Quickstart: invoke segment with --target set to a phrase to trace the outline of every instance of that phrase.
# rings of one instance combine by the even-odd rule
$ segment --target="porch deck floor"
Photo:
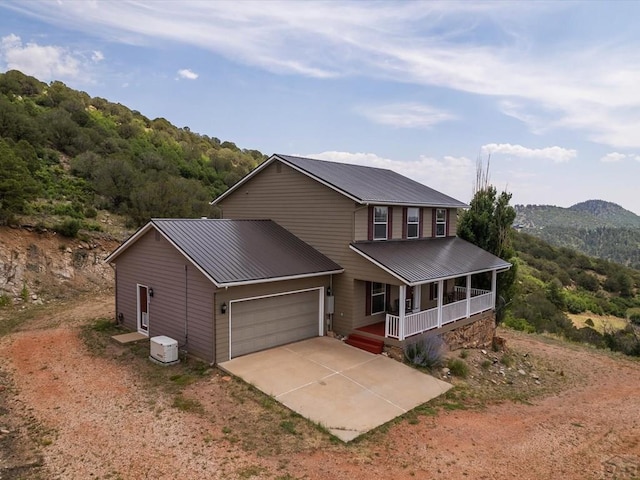
[[[373,334],[381,337],[385,337],[385,322],[384,321],[372,324],[357,328],[354,330]]]

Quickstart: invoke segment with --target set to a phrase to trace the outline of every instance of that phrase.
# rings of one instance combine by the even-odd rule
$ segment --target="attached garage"
[[[141,307],[138,298],[141,286],[147,292],[144,306],[149,336],[165,335],[176,340],[180,349],[214,363],[226,361],[234,357],[324,334],[325,324],[324,300],[333,275],[344,272],[340,266],[274,222],[265,220],[152,219],[106,259],[116,266],[116,312],[121,322],[133,330],[141,328],[136,323]]]
[[[290,292],[258,298],[234,300],[230,302],[229,313],[230,349],[230,358],[321,335],[323,327],[323,306],[322,289],[312,289],[304,291]]]

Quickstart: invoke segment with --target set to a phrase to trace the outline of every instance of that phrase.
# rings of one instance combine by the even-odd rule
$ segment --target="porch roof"
[[[412,240],[402,240],[359,242],[351,243],[350,248],[354,251],[408,285],[415,285],[472,274],[496,270],[505,270],[511,267],[510,263],[468,242],[457,237],[447,237]]]

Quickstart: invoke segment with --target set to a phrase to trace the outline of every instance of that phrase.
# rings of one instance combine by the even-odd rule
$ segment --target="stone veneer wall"
[[[442,338],[450,349],[448,350],[455,350],[463,348],[485,348],[490,347],[496,330],[495,315],[494,311],[488,311],[482,314],[482,318],[472,323],[452,330],[442,334]]]

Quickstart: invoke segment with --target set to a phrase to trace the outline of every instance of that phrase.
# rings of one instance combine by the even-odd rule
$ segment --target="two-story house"
[[[253,351],[333,331],[346,336],[359,332],[398,345],[422,335],[472,323],[495,308],[496,275],[511,264],[455,236],[457,210],[468,205],[390,170],[275,154],[212,202],[221,209],[223,220],[152,220],[106,259],[116,264],[116,311],[123,323],[144,333],[173,336],[191,353],[217,363]],[[473,288],[475,275],[491,275],[491,290]]]

